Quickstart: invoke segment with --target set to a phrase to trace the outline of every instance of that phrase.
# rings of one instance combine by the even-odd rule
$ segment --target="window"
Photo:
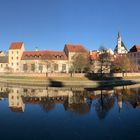
[[[50,69],[51,67],[51,65],[49,64],[47,64],[47,69]]]
[[[3,66],[3,64],[1,64],[1,69]]]
[[[17,59],[18,61],[18,56]]]
[[[13,57],[10,58],[13,60]]]
[[[13,67],[13,63],[11,63],[12,65]]]
[[[39,70],[42,71],[43,69],[43,65],[41,64],[39,64]]]
[[[17,53],[18,55],[18,50]]]
[[[58,71],[58,64],[54,64],[54,71]]]
[[[66,64],[62,64],[62,71],[66,71]]]
[[[27,71],[28,67],[27,68],[27,64],[23,64],[23,71]]]
[[[59,57],[62,59],[65,57],[62,55]]]
[[[39,69],[42,73],[43,68],[43,65],[41,64],[39,64]]]
[[[35,64],[31,64],[31,71],[35,71]]]
[[[20,63],[17,63],[17,67],[19,64]]]

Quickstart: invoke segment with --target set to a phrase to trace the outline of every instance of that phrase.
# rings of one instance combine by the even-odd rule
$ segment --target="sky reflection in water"
[[[1,85],[0,90],[0,132],[2,140],[16,139],[20,139],[22,140],[26,139],[39,140],[67,139],[69,140],[73,139],[77,140],[92,139],[122,140],[126,139],[129,140],[133,140],[140,139],[140,90],[139,86],[131,86],[119,87],[105,90],[107,89],[75,88],[40,88],[34,87],[30,88],[22,87],[7,87]]]

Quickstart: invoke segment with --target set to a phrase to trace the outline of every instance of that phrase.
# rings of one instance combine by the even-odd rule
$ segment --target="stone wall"
[[[72,77],[70,76],[75,77],[85,77],[85,74],[83,73],[75,73],[71,75],[71,73],[46,73],[48,74],[44,73],[6,73],[0,72],[0,76],[22,76],[37,77]],[[140,76],[140,72],[138,73],[123,73],[125,74],[121,73],[116,73],[112,74],[112,77],[133,77],[131,78],[135,77],[139,77]]]

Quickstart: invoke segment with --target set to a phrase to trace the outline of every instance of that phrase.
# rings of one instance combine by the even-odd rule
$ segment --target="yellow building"
[[[24,112],[25,105],[22,100],[21,95],[21,88],[12,88],[9,93],[8,95],[9,105],[9,106],[13,112]]]
[[[21,70],[21,58],[23,53],[25,49],[24,48],[24,43],[22,42],[14,42],[16,43],[12,43],[10,47],[8,52],[9,60],[9,67],[12,68],[13,72],[20,72]]]
[[[18,73],[16,72],[33,73],[50,73],[54,72],[57,73],[59,72],[64,73],[68,73],[70,69],[72,61],[72,57],[76,54],[83,53],[87,53],[87,50],[81,45],[66,44],[64,48],[64,51],[50,51],[46,50],[42,51],[35,50],[37,51],[25,51],[24,44],[23,42],[13,42],[10,46],[8,53],[8,56],[1,56],[0,54],[0,72],[13,72]]]

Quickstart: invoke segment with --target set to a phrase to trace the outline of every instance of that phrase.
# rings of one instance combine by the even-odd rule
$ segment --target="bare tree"
[[[75,54],[72,58],[72,61],[70,71],[73,72],[86,72],[84,71],[88,69],[89,60],[88,55],[87,53],[82,54],[84,53],[77,53],[79,54]]]
[[[116,56],[117,57],[113,59],[115,60],[112,62],[112,71],[115,72],[130,72],[135,71],[136,67],[137,66],[133,63],[134,62],[130,60],[132,59],[128,59],[130,58],[125,54],[124,55],[120,55]]]
[[[98,70],[101,74],[102,77],[103,73],[110,72],[111,59],[111,55],[108,53],[106,48],[102,46],[101,46],[99,50],[99,55],[97,61],[98,61],[98,65],[99,69]]]

